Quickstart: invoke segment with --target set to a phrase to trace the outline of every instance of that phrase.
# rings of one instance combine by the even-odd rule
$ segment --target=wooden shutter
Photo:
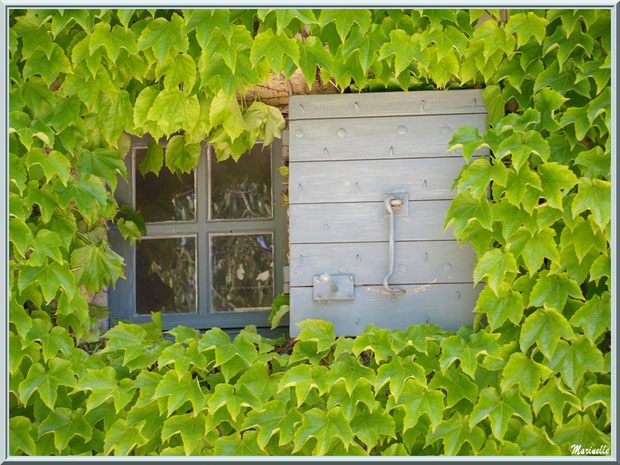
[[[480,90],[456,90],[357,94],[293,96],[290,100],[290,152],[289,159],[291,336],[300,333],[296,323],[311,317],[334,322],[337,334],[357,335],[369,324],[392,329],[403,329],[413,324],[434,323],[446,329],[455,329],[473,321],[473,311],[480,287],[473,287],[472,276],[475,256],[470,246],[460,247],[450,230],[444,231],[444,218],[453,197],[452,183],[464,165],[461,150],[445,153],[454,131],[468,124],[484,130],[486,111]],[[396,294],[385,291],[382,282],[389,269],[389,217],[384,200],[388,193],[397,193],[407,200],[406,209],[395,210],[394,221],[395,235],[394,270],[388,284],[405,292]],[[338,279],[340,299],[335,300],[318,292],[322,299],[317,299],[316,278],[328,272],[334,282]],[[489,154],[485,148],[475,156]],[[326,278],[318,283],[324,290]],[[355,284],[352,293],[347,280]]]

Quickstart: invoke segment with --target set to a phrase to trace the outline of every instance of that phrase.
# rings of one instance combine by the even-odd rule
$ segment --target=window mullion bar
[[[208,146],[206,142],[202,145],[201,157],[200,162],[196,171],[196,196],[197,198],[196,207],[198,234],[198,295],[198,314],[207,314],[210,306],[209,302],[210,284],[209,245],[207,226],[208,214],[208,192],[210,188],[209,183],[207,169],[207,158]]]
[[[239,233],[247,233],[269,231],[275,230],[276,222],[270,219],[270,220],[234,221],[225,221],[209,222],[208,227],[209,233],[214,233],[218,234],[223,233],[228,233],[232,234]]]

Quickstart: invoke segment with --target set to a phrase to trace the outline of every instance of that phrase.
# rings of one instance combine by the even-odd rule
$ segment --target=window
[[[214,327],[234,329],[251,324],[261,327],[268,326],[267,319],[273,298],[282,291],[284,258],[286,254],[286,210],[282,205],[284,184],[278,168],[282,165],[281,141],[277,140],[267,148],[257,144],[237,162],[231,159],[217,163],[211,145],[204,143],[199,165],[193,173],[174,175],[164,166],[157,177],[152,173],[142,175],[138,167],[147,152],[148,138],[135,138],[127,158],[128,182],[120,182],[116,194],[119,204],[127,204],[142,214],[145,220],[147,233],[140,242],[132,246],[114,229],[110,234],[110,243],[126,260],[126,280],[118,280],[116,288],[109,291],[109,304],[111,317],[142,323],[149,321],[151,312],[161,312],[165,329],[180,325],[203,329]]]

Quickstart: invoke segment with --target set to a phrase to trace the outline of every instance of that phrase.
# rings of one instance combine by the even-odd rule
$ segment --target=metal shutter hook
[[[383,286],[385,290],[392,294],[402,294],[406,292],[405,290],[397,288],[391,288],[388,282],[394,271],[395,261],[395,241],[394,243],[395,217],[394,208],[401,208],[403,205],[403,200],[399,199],[392,195],[389,195],[385,198],[384,203],[389,219],[389,270],[383,280]]]

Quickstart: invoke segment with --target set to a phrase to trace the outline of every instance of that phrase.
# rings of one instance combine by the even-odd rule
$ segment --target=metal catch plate
[[[333,275],[324,273],[323,275],[315,275],[313,278],[313,295],[314,301],[319,301],[323,302],[327,301],[348,300],[354,300],[354,275],[350,274],[335,274]],[[331,290],[334,285],[337,289],[335,291]]]
[[[394,209],[395,217],[407,217],[408,213],[409,197],[408,192],[398,192],[394,193],[388,193],[384,194],[383,199],[384,200],[387,198],[393,198],[402,202],[402,206],[396,207]],[[389,213],[386,211],[384,211],[384,216],[389,216]]]

